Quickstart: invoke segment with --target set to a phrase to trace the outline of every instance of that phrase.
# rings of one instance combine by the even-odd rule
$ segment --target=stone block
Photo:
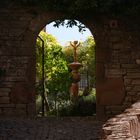
[[[136,91],[140,92],[140,86],[134,86],[132,90],[134,92],[138,92]]]
[[[99,102],[97,102],[96,110],[97,112],[96,111],[97,117],[99,120],[105,120],[106,119],[105,108],[104,106],[99,105]]]
[[[13,108],[4,108],[3,111],[3,115],[7,117],[11,117],[15,116],[15,109]]]
[[[112,113],[111,111],[106,111],[106,115],[108,116],[113,114]]]
[[[138,94],[135,92],[130,92],[132,91],[128,92],[127,93],[128,96],[134,96]]]
[[[138,65],[134,64],[127,63],[129,64],[121,64],[122,69],[123,68],[134,69],[138,68]]]
[[[96,66],[96,73],[97,83],[100,79],[104,79],[105,75],[105,71],[103,63],[97,63]]]
[[[31,103],[27,105],[27,113],[29,117],[34,117],[36,113],[35,103]]]
[[[132,68],[134,69],[127,69],[127,73],[139,73],[140,71],[137,67],[137,69]]]
[[[118,30],[111,30],[110,33],[111,37],[112,36],[116,35],[114,36],[120,36],[122,33],[122,31]]]
[[[119,77],[117,78],[122,77],[122,74],[123,76],[126,72],[126,70],[122,69],[106,69],[105,72],[105,76],[108,78],[114,78]]]
[[[130,63],[131,61],[131,59],[129,58],[120,58],[119,61],[121,63]]]
[[[2,109],[0,109],[0,114],[2,114]]]
[[[111,42],[115,43],[120,41],[120,36],[110,36],[110,42]]]
[[[126,87],[125,86],[125,90],[128,92],[132,91],[132,86],[131,85]]]
[[[110,19],[112,20],[109,20],[109,26],[112,30],[111,29],[112,32],[111,33],[114,31],[116,31],[114,30],[118,28],[118,21],[114,19]],[[119,32],[119,31],[118,30],[118,32]]]
[[[130,77],[136,78],[140,78],[140,72],[135,73],[137,72],[132,73],[128,73],[127,71],[127,76]]]
[[[124,79],[124,83],[126,87],[127,86],[131,84],[132,82],[132,80],[130,79]]]
[[[20,109],[23,108],[21,109],[26,109],[27,105],[25,104],[16,104],[16,108]]]
[[[140,79],[136,79],[138,80],[133,80],[132,83],[134,85],[140,85]]]
[[[122,110],[112,110],[112,114],[114,115],[122,113]]]
[[[140,74],[139,74],[134,73],[130,74],[126,76],[123,77],[126,79],[139,79],[140,78]]]
[[[23,109],[19,108],[21,109],[17,108],[15,110],[15,116],[18,117],[23,117],[21,118],[27,117],[27,113],[26,109]]]
[[[16,84],[15,84],[11,90],[10,97],[12,103],[19,104],[24,104],[28,103],[33,102],[35,98],[34,95],[34,90],[33,92],[31,87],[29,87],[29,85],[22,83],[18,83]]]
[[[100,105],[117,105],[122,104],[123,100],[125,96],[125,92],[124,87],[123,79],[119,78],[114,78],[110,79],[107,79],[96,85],[97,97],[97,103]]]
[[[7,96],[9,96],[9,92],[4,92],[0,91],[0,97]]]
[[[113,111],[121,111],[122,112],[124,108],[122,107],[124,106],[110,106],[110,110]]]
[[[15,108],[17,106],[14,104],[9,104],[11,103],[7,104],[0,104],[0,107],[3,108]]]
[[[1,83],[0,88],[3,87],[11,88],[14,84],[13,82],[4,82],[6,81],[2,82],[2,85]]]
[[[123,48],[123,44],[121,43],[115,43],[114,45],[113,43],[113,48],[116,50],[122,49]]]
[[[0,88],[0,97],[5,96],[9,96],[9,92],[11,91],[10,88]]]
[[[111,56],[111,50],[105,49],[101,48],[103,49],[97,48],[96,53],[96,61],[99,62],[109,62],[111,59],[110,60]]]
[[[137,102],[140,98],[140,97],[136,96],[133,96],[132,99],[132,103]]]
[[[120,69],[121,64],[119,63],[116,64],[112,63],[108,63],[110,64],[105,64],[105,68],[110,69]]]
[[[125,102],[130,103],[132,102],[132,97],[130,96],[126,96],[125,99],[125,101],[123,102],[127,103]]]
[[[7,117],[23,117],[21,118],[26,117],[27,113],[26,114],[26,110],[22,109],[10,108],[4,108],[3,111],[3,115]]]
[[[140,65],[140,59],[136,59],[136,64]]]
[[[132,105],[132,108],[136,109],[140,109],[140,101],[136,102],[136,103]]]
[[[20,29],[14,29],[10,28],[9,32],[9,36],[12,37],[17,37],[21,35],[24,31],[23,30],[19,28]]]
[[[12,90],[9,88],[0,88],[0,92],[10,92]]]
[[[8,97],[0,97],[0,104],[5,103],[6,103],[6,104],[10,102],[10,98]]]
[[[20,77],[16,76],[15,77],[13,76],[8,76],[10,77],[5,77],[5,81],[8,82],[18,82],[16,81],[21,82],[22,82],[26,81],[26,77],[24,76],[25,77],[21,76],[18,76]]]

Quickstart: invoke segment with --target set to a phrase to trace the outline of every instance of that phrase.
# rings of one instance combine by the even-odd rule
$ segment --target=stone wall
[[[5,117],[16,117],[14,116],[20,117],[24,117],[31,116],[35,115],[35,94],[34,81],[35,77],[34,74],[35,70],[33,66],[35,60],[34,56],[36,56],[32,52],[32,47],[30,47],[31,42],[27,45],[25,44],[27,39],[24,35],[24,32],[27,36],[28,32],[27,26],[33,16],[29,15],[26,8],[24,9],[19,7],[19,8],[15,7],[15,3],[9,3],[11,4],[6,4],[5,7],[1,7],[0,12],[0,66],[0,70],[1,74],[0,75],[0,116]]]
[[[106,140],[119,139],[128,139],[133,140],[140,139],[140,132],[139,134],[140,130],[140,102],[138,102],[133,105],[129,109],[125,110],[125,112],[119,115],[118,115],[111,119],[109,119],[103,127],[102,139]]]
[[[11,1],[0,8],[0,78],[0,116],[23,116],[21,117],[34,116],[35,114],[35,49],[35,45],[36,39],[38,34],[45,25],[57,19],[61,18],[62,14],[53,12],[46,12],[42,11],[37,7],[26,7],[18,5],[15,1]],[[96,85],[97,91],[97,116],[101,119],[105,119],[113,116],[120,113],[138,100],[140,99],[140,50],[139,43],[140,45],[139,35],[140,37],[139,30],[140,32],[139,24],[135,24],[128,19],[121,18],[117,18],[113,19],[106,16],[99,16],[88,19],[84,19],[81,17],[77,17],[77,19],[85,24],[91,31],[95,39],[96,45],[96,77],[97,81]]]
[[[140,99],[140,93],[139,95],[140,87],[140,62],[139,64],[140,58],[140,52],[138,32],[139,28],[134,28],[135,24],[133,23],[128,23],[132,26],[126,26],[125,23],[125,19],[124,21],[120,19],[118,20],[112,20],[104,21],[103,28],[98,31],[95,39],[97,47],[96,50],[96,60],[97,64],[96,67],[97,81],[96,85],[97,91],[97,111],[99,111],[98,116],[99,114],[99,118],[108,118],[114,116],[115,114],[119,114],[127,108],[138,100]],[[112,23],[116,24],[112,26]]]

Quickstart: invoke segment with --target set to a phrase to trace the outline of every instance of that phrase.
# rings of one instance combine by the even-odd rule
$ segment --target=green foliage
[[[69,93],[70,79],[70,74],[68,70],[67,63],[64,56],[62,52],[62,48],[57,42],[55,38],[51,35],[44,33],[46,32],[41,32],[39,36],[41,36],[41,38],[43,38],[45,46],[44,47],[45,60],[44,60],[45,82],[45,89],[48,95],[48,98],[53,101],[56,100],[60,100],[60,101],[65,99],[66,101],[69,97]],[[36,78],[39,83],[40,83],[37,89],[38,92],[41,93],[41,84],[42,66],[42,53],[41,42],[38,38],[36,44]]]
[[[59,108],[59,116],[91,116],[95,114],[96,114],[96,94],[94,89],[93,89],[91,94],[86,96],[80,95],[82,96],[79,96],[77,103],[78,104],[68,104]]]
[[[59,26],[64,26],[65,25],[68,29],[68,27],[72,28],[73,26],[77,26],[79,30],[79,32],[84,32],[86,27],[86,26],[79,21],[71,19],[72,20],[66,20],[60,19],[62,20],[56,20],[54,25],[52,26],[59,28]]]
[[[42,70],[42,41],[39,39],[37,39],[36,44],[36,72],[37,78],[41,79],[41,76],[42,72],[41,74]],[[53,46],[57,45],[58,47],[58,44],[56,40],[52,35],[48,34],[45,34],[47,33],[41,31],[39,35],[43,40],[44,42],[44,52],[45,50],[44,54],[45,52],[45,57],[47,56],[48,58],[47,54],[48,56],[47,52],[48,53],[49,46],[53,45],[51,46]],[[49,62],[45,62],[45,64],[47,63],[51,63]],[[45,71],[47,70],[45,67]]]
[[[83,66],[86,70],[89,76],[91,77],[90,82],[90,83],[92,87],[94,83],[95,84],[96,75],[95,70],[96,72],[96,61],[95,52],[96,46],[94,40],[92,36],[88,37],[87,39],[83,44],[83,45],[86,49],[84,53],[83,51],[83,57],[85,54],[85,58],[82,62]],[[82,53],[80,56],[79,54],[79,59],[82,58]]]
[[[46,32],[42,32],[38,35],[44,40],[44,45],[45,61],[44,65],[45,75],[45,91],[47,92],[46,96],[49,102],[50,112],[47,112],[47,115],[54,115],[56,116],[58,110],[58,115],[61,116],[86,116],[93,115],[95,112],[96,104],[95,91],[90,91],[90,94],[86,95],[86,97],[83,93],[79,95],[78,104],[74,105],[75,104],[71,104],[69,94],[69,89],[71,82],[71,75],[68,66],[69,63],[73,62],[73,52],[72,47],[65,47],[62,51],[62,47],[58,44],[56,39],[51,35],[44,33]],[[88,69],[90,77],[91,75],[92,77],[93,75],[91,84],[95,83],[95,43],[93,37],[88,37],[85,42],[81,42],[81,46],[78,49],[78,61],[82,63],[84,68],[83,71],[86,69],[86,72]],[[42,92],[41,80],[42,72],[42,43],[39,38],[38,40],[37,38],[36,47],[36,78],[38,83],[37,90],[37,98],[36,102],[37,104],[37,108],[38,112],[40,110],[41,102],[41,96],[40,96]]]

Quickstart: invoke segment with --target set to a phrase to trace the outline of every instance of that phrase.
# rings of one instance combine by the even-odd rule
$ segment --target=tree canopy
[[[51,95],[55,94],[60,93],[62,94],[63,92],[67,93],[69,89],[70,77],[69,79],[70,75],[68,69],[66,60],[65,59],[64,55],[62,51],[62,47],[58,44],[56,40],[53,36],[42,31],[40,34],[41,38],[43,38],[45,46],[44,47],[44,53],[45,57],[44,62],[45,78],[46,88]],[[37,40],[36,45],[36,70],[37,80],[39,81],[41,80],[42,68],[42,56],[41,58],[42,54],[41,42],[38,38]]]
[[[81,114],[83,109],[79,110],[78,106],[74,106],[71,104],[70,97],[69,89],[72,82],[71,71],[68,66],[69,63],[73,62],[73,48],[69,45],[64,47],[60,46],[57,41],[53,36],[42,31],[41,31],[39,35],[44,41],[44,66],[45,88],[45,97],[46,109],[47,113],[57,114],[56,113],[57,108],[61,109],[59,110],[61,115],[63,114],[67,115],[68,113],[72,114],[75,112],[77,115],[77,112]],[[93,106],[95,102],[95,91],[92,90],[93,86],[95,83],[95,43],[93,37],[88,37],[84,42],[80,42],[80,46],[78,48],[78,61],[83,64],[83,69],[82,69],[78,72],[86,75],[88,70],[88,76],[90,76],[90,84],[92,85],[87,84],[89,96],[84,98],[83,96],[87,96],[84,91],[79,92],[79,98],[78,103],[81,107],[81,102],[83,107],[85,106],[84,111],[87,105]],[[37,111],[40,112],[40,96],[42,93],[42,43],[40,39],[37,39],[36,44],[36,82],[37,86],[36,86],[37,107]],[[89,110],[90,116],[94,112],[93,110]],[[63,109],[67,109],[68,110],[64,113]],[[87,115],[87,109],[85,113],[85,115]]]

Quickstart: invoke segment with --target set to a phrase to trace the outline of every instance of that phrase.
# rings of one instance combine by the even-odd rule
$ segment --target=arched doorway
[[[124,99],[125,94],[123,80],[123,69],[119,67],[120,65],[120,56],[115,54],[120,50],[116,51],[116,41],[120,43],[123,47],[122,40],[118,34],[121,35],[121,30],[116,23],[114,27],[112,24],[112,19],[111,21],[108,17],[107,19],[94,17],[95,20],[91,19],[92,18],[88,19],[78,18],[78,16],[76,20],[82,21],[90,30],[94,36],[96,44],[96,86],[97,92],[96,96],[97,106],[96,105],[97,110],[97,114],[98,118],[104,119],[105,118],[112,115],[116,114],[116,112],[113,112],[112,109],[115,105],[119,111],[120,112],[124,108],[119,106],[121,106]],[[67,18],[58,13],[44,12],[40,13],[34,17],[31,21],[28,26],[28,30],[24,35],[24,42],[22,42],[22,46],[25,46],[24,45],[29,48],[32,52],[30,55],[30,64],[30,69],[26,70],[29,76],[30,83],[32,83],[32,85],[35,85],[35,47],[36,39],[39,33],[44,27],[45,25],[50,23],[58,19],[63,19]],[[33,87],[33,92],[35,89],[35,87]],[[116,91],[115,89],[114,91],[114,87],[118,90]],[[111,100],[115,98],[117,100]],[[118,47],[120,47],[120,45],[117,46]],[[111,111],[111,115],[110,114]]]
[[[128,108],[131,104],[139,100],[139,56],[139,25],[137,21],[133,20],[128,16],[124,18],[117,16],[111,16],[105,13],[102,15],[96,15],[96,18],[91,12],[90,17],[84,18],[83,20],[82,15],[77,18],[90,28],[94,33],[97,46],[96,50],[97,54],[97,66],[96,64],[97,72],[97,106],[98,110],[97,115],[101,118],[110,117],[113,115],[121,113],[124,109]],[[40,30],[47,24],[59,18],[62,18],[62,14],[49,12],[44,12],[38,7],[22,6],[14,1],[13,6],[11,2],[9,2],[0,11],[2,16],[0,16],[2,23],[0,26],[2,31],[1,32],[0,44],[1,46],[0,52],[1,56],[0,57],[1,73],[5,72],[1,80],[1,85],[0,93],[1,91],[0,104],[0,112],[1,116],[26,116],[26,117],[35,115],[35,96],[35,52],[34,47],[36,38]]]
[[[70,33],[72,37],[72,39],[66,40],[65,45],[59,44],[56,40],[54,36],[48,33],[49,27],[41,31],[38,37],[36,47],[36,62],[37,60],[36,70],[37,86],[39,90],[37,90],[37,112],[41,112],[44,117],[44,109],[46,114],[50,115],[65,116],[89,116],[95,115],[96,111],[96,101],[95,80],[95,42],[89,30],[86,32],[87,36],[84,40],[80,40],[75,34],[77,30],[72,28],[70,30],[74,32],[74,34]],[[72,102],[71,98],[70,87],[72,83],[71,78],[71,70],[68,66],[69,64],[74,62],[73,50],[71,45],[72,41],[74,39],[73,41],[79,39],[78,56],[78,63],[80,62],[82,67],[80,69],[81,81],[77,82],[79,85],[79,90],[77,103]],[[62,28],[66,31],[62,31],[64,35],[61,35],[62,29],[58,35],[63,37],[68,35],[65,28]],[[87,30],[82,23],[75,20],[72,22],[78,23],[83,29]],[[63,24],[66,24],[68,27],[68,23],[71,20],[65,20]],[[43,100],[42,107],[41,106],[41,95]],[[41,88],[41,87],[45,89],[41,92]],[[43,53],[42,51],[42,47],[44,47]],[[38,41],[43,41],[42,44]],[[54,53],[58,53],[55,56]],[[41,76],[43,72],[43,78]],[[56,24],[55,22],[51,24]],[[44,57],[42,61],[42,56]],[[41,67],[43,69],[41,72]],[[56,33],[57,29],[56,31],[53,33]],[[62,54],[64,55],[62,58]],[[84,36],[81,35],[80,37]],[[42,79],[44,80],[43,83]],[[40,108],[39,106],[40,103]],[[42,112],[41,109],[42,108]]]

